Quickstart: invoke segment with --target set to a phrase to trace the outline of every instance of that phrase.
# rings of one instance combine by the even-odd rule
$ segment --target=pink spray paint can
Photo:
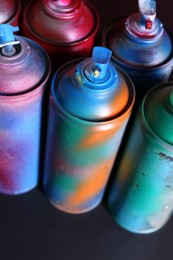
[[[50,63],[49,58],[43,48],[31,40],[21,36],[14,36],[13,32],[17,31],[19,27],[14,27],[8,24],[1,24],[0,27],[0,192],[7,194],[19,194],[28,191],[37,186],[39,180],[40,164],[40,155],[42,116],[43,97],[45,92],[50,72]]]

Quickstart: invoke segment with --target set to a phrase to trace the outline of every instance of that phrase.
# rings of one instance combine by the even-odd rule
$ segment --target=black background
[[[66,214],[54,208],[47,200],[42,193],[39,187],[31,191],[22,195],[14,196],[0,195],[0,260],[56,260],[123,260],[128,259],[153,260],[151,259],[166,260],[173,260],[173,218],[160,230],[154,233],[145,235],[139,235],[128,232],[119,227],[113,220],[106,209],[103,202],[96,208],[88,213],[77,215]],[[94,0],[90,0],[97,9],[100,15],[101,23],[99,34],[101,35],[104,26],[112,20],[138,11],[138,0]],[[157,17],[163,22],[164,26],[173,32],[173,9],[171,0],[161,0],[157,2]],[[22,0],[22,3],[24,7],[27,1]]]

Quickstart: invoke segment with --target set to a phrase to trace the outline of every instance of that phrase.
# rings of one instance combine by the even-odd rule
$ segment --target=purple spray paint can
[[[19,194],[28,191],[33,188],[38,184],[39,172],[41,124],[43,97],[43,95],[50,72],[50,62],[48,57],[44,50],[36,43],[24,37],[18,36],[14,36],[13,32],[18,31],[18,27],[14,27],[8,24],[1,24],[0,27],[0,192],[7,194]]]

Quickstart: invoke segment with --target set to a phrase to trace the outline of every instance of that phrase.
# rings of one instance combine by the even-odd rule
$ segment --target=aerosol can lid
[[[88,58],[81,61],[75,60],[72,64],[68,64],[55,74],[52,86],[53,95],[60,107],[70,114],[78,118],[91,121],[100,121],[114,118],[120,116],[128,107],[130,98],[128,97],[132,95],[134,99],[134,90],[133,85],[129,77],[120,71],[115,69],[110,62],[111,52],[109,49],[97,46],[93,48],[92,58]]]

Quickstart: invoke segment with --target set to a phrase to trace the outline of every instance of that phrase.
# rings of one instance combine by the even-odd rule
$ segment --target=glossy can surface
[[[173,39],[170,33],[163,25],[159,19],[155,17],[155,11],[151,12],[150,7],[147,14],[140,12],[118,20],[115,20],[104,29],[102,40],[103,46],[112,49],[112,62],[125,71],[131,78],[136,88],[136,97],[140,102],[150,88],[169,79],[173,66]],[[148,26],[147,22],[151,22],[151,26]],[[154,0],[149,2],[155,2]],[[145,1],[146,3],[150,1]]]
[[[98,60],[94,61],[94,66],[92,59],[87,59],[82,61],[78,60],[68,63],[57,71],[52,82],[51,90],[49,116],[48,131],[44,176],[44,190],[46,195],[53,205],[63,211],[71,213],[80,213],[88,211],[97,206],[102,199],[104,192],[121,140],[134,103],[134,89],[130,79],[120,71],[116,71],[108,62],[107,69],[102,68],[102,61]],[[105,50],[95,49],[99,50],[99,57],[104,56]],[[103,62],[103,67],[105,66],[105,62]],[[99,73],[103,75],[100,78]]]
[[[156,231],[165,225],[172,214],[173,208],[173,123],[173,82],[168,82],[152,88],[150,92],[146,95],[138,112],[135,123],[121,159],[115,178],[108,197],[108,207],[115,221],[124,228],[132,232],[139,233],[148,233]]]
[[[9,23],[14,26],[18,25],[19,23],[19,18],[21,7],[21,5],[20,0],[1,0],[0,3],[0,22],[1,24],[5,23]]]
[[[21,36],[15,36],[13,43],[14,45],[8,49],[9,46],[5,44],[5,46],[0,48],[0,112],[0,193],[11,194],[20,194],[30,190],[38,185],[40,166],[40,148],[42,108],[43,102],[43,96],[50,72],[50,62],[48,56],[40,46],[31,40]],[[0,31],[6,31],[4,24]],[[1,42],[5,41],[0,36]]]
[[[92,50],[100,22],[98,14],[95,8],[88,2],[83,1],[79,0],[71,0],[67,1],[63,0],[59,1],[45,0],[40,0],[38,1],[31,1],[26,7],[24,12],[24,16],[22,28],[23,34],[37,42],[45,48],[50,56],[52,62],[56,69],[60,65],[62,65],[66,62],[72,59],[80,57],[85,57],[90,55]]]

